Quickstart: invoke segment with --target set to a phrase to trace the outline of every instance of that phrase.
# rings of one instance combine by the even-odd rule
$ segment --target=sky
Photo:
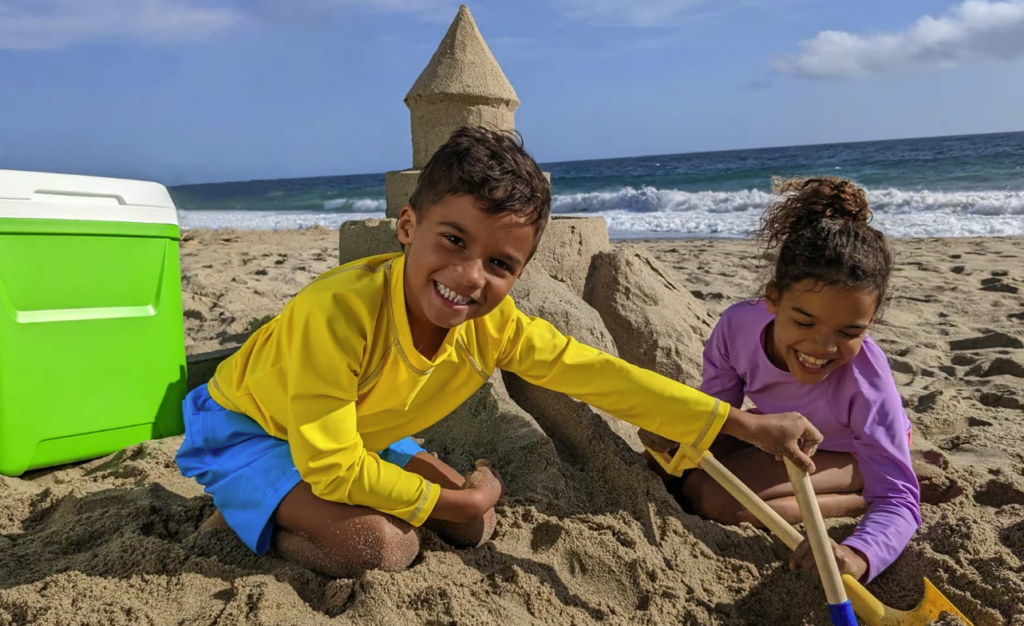
[[[881,139],[1024,130],[1024,0],[468,0],[475,21],[522,102],[515,119],[530,152],[543,162]],[[0,0],[0,168],[139,178],[172,184],[384,172],[411,167],[409,113],[402,99],[432,55],[460,5],[448,0]]]

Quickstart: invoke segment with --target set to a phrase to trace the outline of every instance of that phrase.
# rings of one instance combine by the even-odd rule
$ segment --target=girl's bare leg
[[[753,447],[748,446],[725,456],[716,455],[719,461],[764,500],[785,519],[792,523],[800,523],[801,517],[785,466],[772,456]],[[811,478],[823,517],[844,517],[860,515],[867,509],[860,493],[863,488],[863,480],[855,459],[848,453],[818,451],[813,458],[817,469]],[[703,471],[693,471],[684,480],[681,489],[682,495],[700,516],[729,525],[748,522],[758,526],[762,525],[723,488]]]

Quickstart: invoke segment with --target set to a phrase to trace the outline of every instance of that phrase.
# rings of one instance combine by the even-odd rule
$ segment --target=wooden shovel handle
[[[847,601],[847,597],[829,537],[828,537],[809,475],[787,458],[785,461],[791,482],[803,519],[808,538],[825,592],[827,601],[831,605],[837,605]]]
[[[799,532],[726,468],[709,452],[705,452],[696,462],[697,466],[708,474],[759,520],[777,537],[785,543],[790,550],[794,550],[803,541],[803,537]]]

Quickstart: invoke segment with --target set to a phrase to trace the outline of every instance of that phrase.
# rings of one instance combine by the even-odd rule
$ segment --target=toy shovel
[[[748,510],[791,550],[795,550],[803,540],[803,536],[708,452],[701,453],[693,449],[680,446],[675,455],[653,450],[645,445],[652,456],[669,474],[680,477],[687,468],[699,468],[708,474]],[[924,597],[918,606],[908,611],[901,611],[884,605],[851,576],[845,575],[840,578],[855,614],[868,626],[924,626],[939,619],[944,612],[956,616],[968,626],[973,625],[928,579],[924,578]]]
[[[789,476],[804,523],[808,539],[824,589],[833,626],[858,626],[851,603],[847,596],[820,510],[809,475],[787,458],[785,462]]]

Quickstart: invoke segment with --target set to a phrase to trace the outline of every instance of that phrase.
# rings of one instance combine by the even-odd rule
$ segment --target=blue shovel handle
[[[849,600],[838,604],[829,605],[829,610],[831,622],[834,626],[858,626],[854,611]]]

